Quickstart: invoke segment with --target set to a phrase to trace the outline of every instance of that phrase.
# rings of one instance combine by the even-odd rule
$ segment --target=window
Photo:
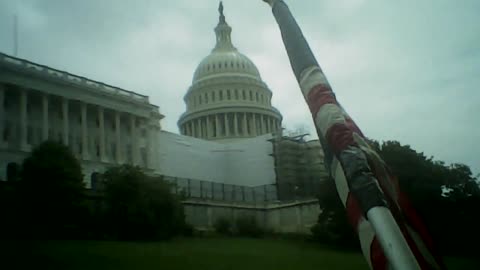
[[[252,91],[249,91],[250,100],[253,101],[253,95]]]
[[[116,145],[115,143],[111,143],[111,149],[112,157],[115,158],[116,156]]]
[[[147,166],[147,152],[145,148],[142,148],[141,150],[141,154],[142,164],[145,166]]]
[[[231,98],[231,91],[229,90],[227,90],[227,99],[230,100]]]
[[[238,89],[233,90],[235,91],[235,99],[238,100],[239,98]]]
[[[208,94],[206,93],[204,94],[205,102],[206,103],[208,103]]]
[[[242,90],[243,101],[244,100],[246,100],[246,95],[245,90]]]
[[[223,99],[223,91],[220,91],[219,94],[219,100],[222,101]]]
[[[212,100],[214,103],[215,99],[215,92],[212,92]]]
[[[256,100],[258,103],[259,99],[259,96],[257,91],[256,96]]]

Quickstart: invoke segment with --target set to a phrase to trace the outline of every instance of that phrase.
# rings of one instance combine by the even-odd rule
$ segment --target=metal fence
[[[277,187],[275,184],[250,187],[248,186],[233,185],[214,182],[166,176],[163,176],[163,179],[173,184],[172,187],[172,191],[176,194],[181,194],[189,198],[197,198],[221,201],[238,202],[265,202],[278,200]]]

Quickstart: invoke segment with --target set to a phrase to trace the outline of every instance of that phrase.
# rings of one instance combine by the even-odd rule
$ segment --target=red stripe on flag
[[[370,249],[370,259],[372,266],[373,270],[386,270],[388,265],[388,263],[387,259],[379,242],[377,238],[377,236],[375,236],[371,244]]]
[[[358,228],[358,226],[362,216],[362,211],[356,198],[349,192],[347,197],[346,206],[347,216],[350,223],[356,231]]]
[[[350,129],[358,134],[363,138],[364,138],[364,136],[362,132],[353,120],[348,116],[346,116],[345,119],[347,125]]]
[[[338,157],[341,152],[346,149],[350,146],[357,145],[353,137],[353,133],[351,129],[345,124],[335,124],[327,130],[326,139],[334,154]]]
[[[331,88],[329,85],[321,84],[322,85],[317,85],[312,88],[308,95],[307,99],[307,103],[309,107],[313,117],[315,118],[318,112],[323,105],[328,104],[337,104],[334,93],[333,93]]]

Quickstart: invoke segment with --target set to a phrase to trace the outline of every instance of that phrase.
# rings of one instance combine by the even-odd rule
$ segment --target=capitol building
[[[54,140],[67,145],[81,162],[86,186],[90,187],[92,174],[104,172],[109,167],[124,164],[130,164],[142,167],[149,174],[244,186],[273,185],[282,182],[295,183],[302,179],[319,179],[325,177],[322,152],[318,141],[304,141],[302,137],[290,137],[282,135],[282,115],[272,104],[272,92],[263,80],[255,64],[235,47],[232,41],[232,29],[228,24],[222,10],[215,30],[216,44],[211,52],[200,63],[194,72],[191,85],[183,96],[187,108],[178,121],[179,134],[162,130],[161,121],[165,116],[161,114],[158,106],[150,103],[148,96],[83,77],[37,63],[0,53],[0,179],[7,180],[11,173],[29,154],[34,147],[46,140]]]

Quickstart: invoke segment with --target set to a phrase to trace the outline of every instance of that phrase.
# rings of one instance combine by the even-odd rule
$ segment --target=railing
[[[233,185],[201,180],[159,175],[159,178],[172,184],[171,187],[171,192],[185,198],[192,198],[217,201],[222,202],[239,202],[257,204],[268,202],[289,201],[294,201],[302,199],[310,199],[317,198],[320,187],[320,181],[313,179],[304,179],[295,183],[281,183],[253,186],[247,186]],[[104,188],[104,184],[97,174],[92,180],[90,191],[94,194],[99,191],[101,194]]]
[[[63,71],[48,67],[48,66],[38,64],[22,59],[14,57],[1,53],[0,54],[0,65],[4,65],[14,67],[25,71],[34,73],[77,85],[83,87],[85,87],[106,93],[127,97],[145,103],[149,103],[148,96],[143,95],[127,90],[83,77],[79,76]]]
[[[239,202],[256,203],[272,201],[278,201],[276,185],[264,185],[252,187],[226,184],[214,182],[191,179],[163,176],[164,180],[172,183],[172,192],[190,198],[196,198],[220,201]]]

